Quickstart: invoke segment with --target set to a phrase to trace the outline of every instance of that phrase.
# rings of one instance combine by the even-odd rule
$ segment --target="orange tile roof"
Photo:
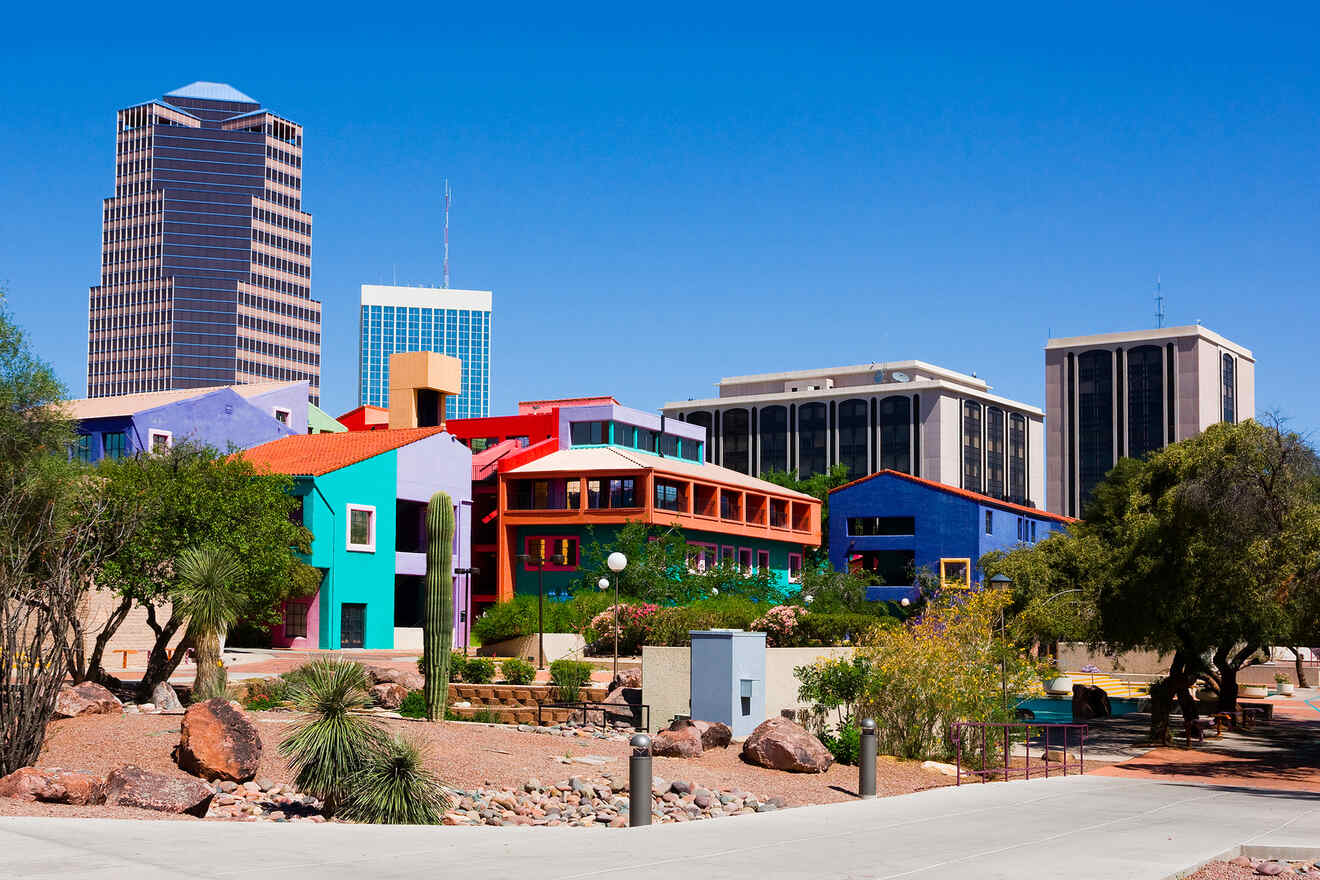
[[[860,478],[830,490],[831,494],[867,481],[880,475],[889,475],[975,501],[979,503],[987,504],[1011,511],[1018,512],[1067,524],[1077,522],[1077,519],[1053,513],[1037,508],[1005,501],[1001,499],[893,470],[887,469]]]
[[[442,432],[440,427],[421,428],[375,431],[357,431],[289,436],[249,449],[241,454],[257,468],[293,475],[318,476],[410,444]]]

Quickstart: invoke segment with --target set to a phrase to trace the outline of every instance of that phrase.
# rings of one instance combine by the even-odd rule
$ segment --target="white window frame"
[[[173,436],[171,431],[160,429],[150,428],[148,431],[148,452],[155,454],[155,441],[157,437],[162,437],[165,441],[165,449],[172,448],[173,442]]]
[[[292,409],[277,406],[272,408],[273,417],[279,422],[287,427],[292,428]],[[280,417],[281,412],[285,417],[282,421]]]
[[[346,550],[353,552],[375,553],[376,549],[377,526],[376,507],[371,505],[367,505],[348,503],[346,507]],[[369,544],[355,544],[352,540],[352,514],[356,511],[364,511],[370,513],[370,529]]]

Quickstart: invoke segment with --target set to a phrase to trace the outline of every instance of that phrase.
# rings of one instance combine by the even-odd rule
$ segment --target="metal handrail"
[[[999,775],[1007,782],[1017,775],[1031,779],[1031,742],[1033,729],[1043,732],[1042,759],[1053,747],[1062,751],[1061,773],[1065,776],[1069,774],[1068,759],[1073,732],[1077,733],[1078,759],[1076,763],[1076,773],[1084,774],[1085,742],[1089,725],[1082,723],[1037,723],[1028,721],[1012,723],[1002,722],[955,722],[951,731],[956,753],[956,784],[961,786],[964,773],[973,779],[979,778],[984,783]],[[1011,763],[1011,746],[1016,739],[1012,732],[1021,730],[1026,754],[1023,767],[1013,767]],[[987,767],[987,756],[992,745],[998,745],[1002,738],[1003,746],[1003,767]],[[980,747],[981,768],[964,767],[964,744],[972,748],[967,757],[973,759],[978,738]],[[1046,759],[1040,762],[1046,779],[1050,774],[1050,762]],[[1061,742],[1050,742],[1059,733]],[[993,743],[990,737],[993,730],[994,736]]]
[[[649,730],[650,710],[649,704],[613,703],[598,701],[573,701],[571,702],[550,702],[537,704],[537,726],[543,726],[542,710],[547,709],[561,709],[582,710],[582,724],[587,724],[587,712],[592,711],[602,711],[602,725],[606,712],[612,715],[620,716],[626,713],[635,721],[640,720],[644,723],[639,726],[634,723],[634,728],[640,730]]]

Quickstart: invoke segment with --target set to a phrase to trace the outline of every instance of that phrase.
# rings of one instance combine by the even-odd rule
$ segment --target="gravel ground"
[[[1279,873],[1269,869],[1264,873],[1256,868],[1265,863],[1265,859],[1250,860],[1253,864],[1244,864],[1220,861],[1208,863],[1196,872],[1187,876],[1186,880],[1246,880]],[[1288,868],[1282,872],[1284,876],[1313,876],[1320,875],[1320,871],[1305,862],[1278,862]]]
[[[389,720],[389,726],[415,740],[423,748],[427,763],[445,781],[459,788],[519,787],[530,778],[551,782],[578,776],[595,779],[605,774],[627,774],[628,745],[588,737],[564,737],[518,731],[512,726],[453,723],[434,724]],[[50,726],[39,766],[107,773],[120,764],[131,763],[151,771],[182,775],[169,755],[178,740],[179,716],[125,714],[82,717],[55,721]],[[728,749],[710,751],[695,759],[654,758],[654,774],[667,780],[682,780],[715,790],[741,787],[765,798],[781,796],[788,806],[851,800],[857,787],[857,768],[835,765],[826,774],[795,774],[753,766],[741,761],[737,743]],[[876,791],[881,795],[901,794],[952,783],[947,776],[921,769],[919,763],[880,759]],[[278,743],[294,716],[283,712],[251,712],[263,736],[264,750],[258,778],[280,783],[291,781],[288,769],[277,753]],[[0,800],[0,814],[83,815],[116,815],[105,808],[73,808]],[[560,758],[606,758],[604,765],[596,761],[564,763]]]

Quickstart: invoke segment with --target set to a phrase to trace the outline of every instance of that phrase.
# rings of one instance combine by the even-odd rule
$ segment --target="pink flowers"
[[[656,604],[644,603],[635,605],[617,605],[618,637],[620,653],[634,654],[649,635],[653,618],[659,608]],[[615,605],[593,616],[583,635],[590,641],[604,642],[612,643],[615,636]]]
[[[779,605],[771,608],[761,617],[751,623],[751,629],[767,632],[767,646],[784,646],[792,643],[798,632],[801,620],[806,613],[804,607],[793,605]]]

